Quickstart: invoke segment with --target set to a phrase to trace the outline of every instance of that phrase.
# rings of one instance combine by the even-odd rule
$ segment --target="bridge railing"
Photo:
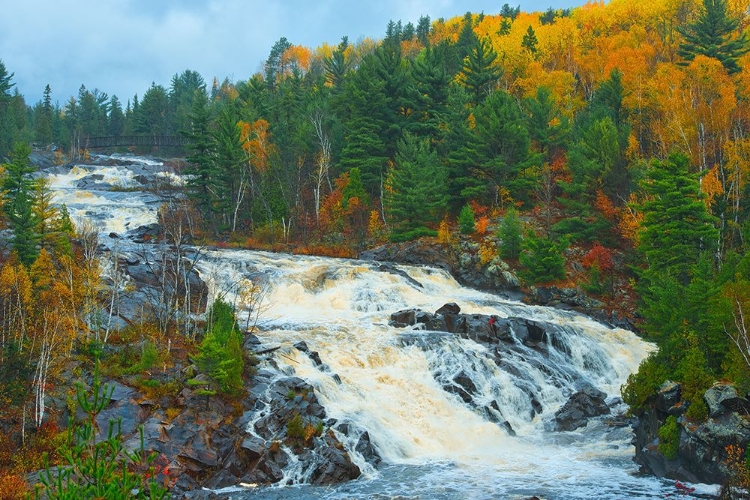
[[[117,147],[127,147],[132,146],[137,147],[141,146],[152,147],[177,147],[186,146],[189,142],[185,137],[179,136],[155,136],[108,136],[83,138],[80,143],[80,147],[86,149],[91,149]]]

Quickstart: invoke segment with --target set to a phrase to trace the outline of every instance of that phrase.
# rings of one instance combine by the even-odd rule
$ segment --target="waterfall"
[[[241,325],[248,319],[237,286],[249,282],[261,284],[267,292],[257,326],[257,336],[265,347],[281,347],[263,369],[300,377],[313,386],[329,417],[362,433],[366,431],[384,463],[377,469],[366,463],[355,450],[356,438],[340,437],[365,473],[363,479],[325,490],[302,486],[273,489],[273,498],[525,498],[535,495],[551,498],[661,498],[672,489],[668,481],[636,476],[629,428],[607,426],[606,418],[593,419],[585,428],[570,432],[554,432],[549,427],[555,413],[584,382],[603,391],[616,411],[626,410],[619,400],[620,387],[654,347],[629,331],[611,328],[574,313],[522,304],[461,286],[445,271],[431,267],[393,266],[398,272],[387,272],[373,262],[236,250],[202,249],[198,269],[212,296],[220,296],[237,306]],[[159,170],[159,162],[139,162],[131,158],[135,165],[112,167],[78,166],[68,172],[49,175],[57,203],[66,203],[73,216],[94,218],[103,234],[122,233],[155,222],[160,199],[152,193],[128,191],[139,169]],[[539,321],[550,334],[541,350],[512,339],[501,349],[447,333],[415,328],[397,328],[389,325],[390,313],[409,307],[433,313],[448,301],[461,305],[462,312]],[[319,354],[323,364],[318,366],[293,345],[301,340]],[[97,184],[117,185],[122,189],[97,189]],[[460,391],[470,393],[469,402]]]

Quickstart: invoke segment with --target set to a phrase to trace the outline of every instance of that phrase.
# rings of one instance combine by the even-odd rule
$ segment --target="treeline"
[[[282,38],[272,47],[262,72],[242,81],[207,84],[192,70],[174,76],[169,89],[156,84],[122,110],[115,98],[85,88],[62,109],[50,109],[49,98],[31,108],[20,106],[5,73],[3,114],[17,114],[15,137],[46,143],[48,138],[70,148],[85,134],[181,134],[191,140],[186,154],[189,198],[202,217],[205,230],[214,237],[261,243],[285,242],[342,249],[344,254],[381,241],[409,239],[460,226],[470,233],[473,221],[518,210],[528,222],[519,261],[537,269],[527,276],[530,281],[561,278],[561,252],[569,245],[587,249],[585,267],[600,277],[617,271],[629,273],[640,295],[644,331],[662,347],[629,383],[625,397],[636,408],[665,377],[688,381],[697,416],[701,414],[700,388],[721,376],[748,385],[747,313],[748,309],[748,177],[750,170],[750,57],[748,53],[746,2],[736,0],[616,1],[530,14],[506,6],[497,14],[474,14],[432,21],[425,16],[413,23],[390,22],[383,39],[308,49]],[[613,270],[613,253],[618,252],[620,269]],[[51,114],[49,135],[44,115]]]

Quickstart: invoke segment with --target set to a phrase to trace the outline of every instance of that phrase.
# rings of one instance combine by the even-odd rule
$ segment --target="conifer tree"
[[[389,189],[385,202],[386,210],[393,224],[393,235],[397,238],[408,238],[422,234],[427,234],[426,229],[440,221],[447,206],[447,197],[445,175],[436,153],[430,149],[428,139],[421,140],[407,133],[399,145],[396,161],[389,177]]]
[[[750,50],[747,35],[739,30],[739,20],[730,17],[727,8],[727,0],[703,0],[703,10],[694,22],[679,30],[684,39],[678,51],[678,55],[684,59],[683,65],[687,65],[698,55],[705,55],[719,60],[729,73],[736,73],[740,71],[738,59]]]
[[[565,278],[565,260],[562,254],[563,248],[567,246],[567,241],[563,240],[558,242],[548,238],[538,236],[530,231],[523,240],[523,252],[520,254],[519,261],[524,268],[521,274],[533,283],[541,283]]]
[[[17,143],[11,155],[11,161],[4,165],[5,173],[2,179],[2,189],[5,194],[3,207],[13,233],[12,245],[21,262],[28,266],[36,259],[37,252],[36,245],[38,241],[37,220],[33,210],[34,198],[34,181],[30,176],[35,171],[29,160],[30,146],[24,143]]]
[[[673,154],[664,162],[655,162],[647,173],[647,179],[642,184],[643,189],[650,196],[641,208],[644,215],[640,240],[640,248],[646,259],[648,266],[647,275],[666,272],[676,277],[679,283],[687,284],[691,266],[698,262],[701,253],[706,252],[710,254],[715,250],[718,242],[718,232],[715,226],[715,218],[708,214],[700,188],[698,178],[688,172],[688,158],[680,154]]]
[[[486,37],[480,40],[478,38],[475,43],[471,48],[463,64],[462,71],[462,80],[472,98],[473,105],[477,105],[490,95],[491,92],[496,85],[501,73],[500,69],[494,64],[497,58],[497,54],[492,47],[491,43]]]
[[[243,380],[244,360],[241,347],[242,341],[242,335],[237,324],[232,306],[220,299],[216,299],[208,313],[208,324],[206,333],[199,347],[199,353],[196,357],[196,362],[200,370],[211,378],[216,384],[220,391],[226,394],[235,395],[243,389]]]
[[[499,234],[501,241],[500,253],[503,258],[515,259],[520,255],[522,243],[522,235],[521,224],[519,220],[517,211],[511,206],[506,212],[500,227]]]

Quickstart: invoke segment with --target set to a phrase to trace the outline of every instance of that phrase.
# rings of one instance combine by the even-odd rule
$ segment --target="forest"
[[[20,405],[13,397],[15,351],[31,354],[22,369],[41,398],[50,363],[71,351],[97,296],[97,259],[63,210],[52,206],[48,185],[32,179],[28,157],[33,147],[53,151],[60,163],[89,155],[88,137],[178,135],[189,141],[185,149],[157,154],[184,158],[182,173],[188,176],[185,204],[201,226],[194,239],[224,245],[350,257],[377,245],[425,238],[448,245],[456,233],[480,241],[492,231],[501,244],[488,250],[509,261],[529,285],[574,282],[607,303],[621,302],[623,288],[628,290],[634,319],[643,336],[659,346],[623,387],[623,397],[635,412],[667,378],[683,382],[690,405],[687,417],[701,421],[709,415],[700,394],[716,380],[729,380],[746,392],[750,389],[750,71],[749,12],[746,0],[613,0],[591,2],[579,8],[526,13],[507,4],[497,13],[469,13],[455,18],[389,22],[382,40],[342,38],[338,46],[302,47],[282,37],[271,48],[262,72],[235,82],[215,78],[209,83],[192,69],[174,76],[168,86],[157,84],[125,101],[84,85],[62,105],[54,103],[49,85],[41,102],[28,104],[0,60],[0,158],[2,162],[2,224],[10,230],[12,253],[4,256],[0,275],[1,407]]]

